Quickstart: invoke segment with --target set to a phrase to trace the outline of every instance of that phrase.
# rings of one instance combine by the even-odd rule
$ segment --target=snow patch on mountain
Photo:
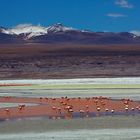
[[[48,32],[52,32],[55,33],[60,32],[64,32],[74,30],[78,30],[71,27],[67,27],[60,23],[56,23],[58,24],[54,24],[53,26],[49,26],[48,28]]]
[[[9,29],[8,30],[8,31],[13,33],[17,35],[23,34],[28,35],[26,37],[27,39],[32,37],[35,36],[43,35],[48,33],[47,28],[43,27],[38,25],[39,26],[35,26],[31,24],[21,24],[13,28]]]
[[[130,33],[134,34],[134,38],[137,37],[139,37],[140,35],[140,31],[134,30],[130,32]]]
[[[63,32],[73,30],[77,30],[71,27],[67,27],[61,24],[62,23],[58,23],[56,24],[52,25],[54,26],[45,27],[38,25],[37,26],[30,24],[21,24],[16,26],[16,27],[8,29],[3,29],[2,32],[6,34],[13,34],[18,35],[23,34],[27,37],[24,39],[29,39],[33,37],[47,34],[51,32],[52,33]]]
[[[6,29],[2,28],[1,27],[1,32],[5,34],[9,34],[13,35],[14,33]]]
[[[22,24],[17,26],[14,28],[8,30],[18,35],[21,34],[35,33],[37,33],[42,32],[47,33],[47,28],[39,26],[35,26],[31,24]]]

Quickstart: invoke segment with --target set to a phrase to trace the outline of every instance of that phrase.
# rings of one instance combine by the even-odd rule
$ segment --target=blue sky
[[[140,31],[140,0],[0,0],[0,26],[8,27],[12,27],[18,25],[18,24],[29,23],[36,24],[34,25],[40,24],[44,26],[46,26],[57,23],[62,23],[67,26],[69,26],[80,29],[87,29],[95,31],[113,31],[117,32],[122,31],[131,31],[133,30]]]

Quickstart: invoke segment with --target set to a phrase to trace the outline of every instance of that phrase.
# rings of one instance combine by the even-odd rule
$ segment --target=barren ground
[[[33,79],[40,78],[38,79],[55,78],[71,78],[94,77],[109,77],[140,76],[140,46],[136,45],[79,45],[57,44],[52,45],[46,44],[20,44],[12,45],[8,44],[2,45],[1,43],[0,48],[0,79]]]

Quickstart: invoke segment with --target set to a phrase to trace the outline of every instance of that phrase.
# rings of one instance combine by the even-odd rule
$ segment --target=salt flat
[[[46,80],[42,79],[37,79],[33,80],[31,79],[25,80],[27,79],[17,80],[2,80],[1,79],[0,84],[17,84],[15,83],[24,84],[54,84],[52,85],[57,84],[140,84],[140,77],[122,77],[120,78],[84,78],[68,79],[44,79]]]

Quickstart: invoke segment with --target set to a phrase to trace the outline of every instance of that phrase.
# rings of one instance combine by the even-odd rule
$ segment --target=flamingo
[[[69,105],[64,108],[67,110],[72,109],[72,106]]]
[[[101,109],[99,106],[97,109],[98,113]]]
[[[10,110],[9,109],[5,109],[6,112],[9,113],[10,113]]]
[[[23,104],[21,106],[22,108],[26,108],[24,107],[27,105]]]
[[[89,117],[89,110],[87,108],[86,113],[86,117]]]
[[[105,104],[105,102],[103,101],[101,101],[101,105],[104,106]]]
[[[140,111],[140,107],[138,105],[136,108],[138,112]]]
[[[123,102],[125,103],[123,104],[128,105],[128,100],[127,100]]]
[[[9,117],[10,115],[10,110],[9,109],[5,109],[6,112]]]
[[[139,108],[139,106],[136,106],[137,111]]]
[[[90,99],[91,98],[87,98],[86,96],[86,100],[89,101]]]
[[[73,109],[70,109],[67,111],[72,112],[73,112]]]
[[[63,105],[63,101],[59,101],[61,105],[62,103]]]
[[[40,103],[41,102],[43,98],[42,97],[38,98],[40,99]]]
[[[108,113],[106,113],[110,110],[107,108],[105,110],[106,114],[105,112],[106,116]]]
[[[126,114],[128,111],[128,107],[125,107]]]
[[[82,97],[78,97],[79,101],[81,98]]]
[[[84,110],[80,109],[79,111],[80,113],[84,113]]]
[[[97,116],[101,115],[99,113],[101,109],[102,108],[98,107],[96,108],[98,112]]]
[[[25,108],[25,104],[21,104],[23,105],[18,105],[19,108],[24,109]]]
[[[22,110],[22,106],[20,106],[18,108],[20,112]]]
[[[94,101],[97,106],[98,101],[97,99]]]
[[[102,100],[104,98],[101,96],[100,95],[99,100]]]
[[[9,100],[10,98],[10,96],[5,96],[5,98],[4,96],[5,100]]]
[[[89,107],[87,104],[86,106],[87,110]]]
[[[129,107],[129,105],[125,105],[125,107]]]
[[[54,110],[57,108],[54,106],[51,108]]]
[[[61,108],[57,108],[58,110],[59,116],[61,113]],[[59,117],[58,118],[59,120]]]
[[[56,98],[52,98],[53,101],[57,99]]]
[[[135,108],[133,107],[131,109],[133,112],[132,116],[133,115],[134,115]]]
[[[110,110],[107,108],[104,110],[107,112]]]
[[[136,108],[131,108],[132,111],[136,110],[134,109]]]
[[[68,104],[63,102],[63,105],[67,105]]]
[[[112,115],[113,114],[115,110],[113,108],[111,111]]]
[[[65,100],[66,99],[69,97],[65,96]]]
[[[127,112],[128,111],[128,107],[125,107],[125,111]]]
[[[73,109],[71,108],[69,109],[68,109],[65,117],[68,119],[71,119],[73,116],[72,117]]]
[[[57,109],[61,111],[61,108],[59,108]]]
[[[54,105],[52,108],[55,115],[51,118],[56,119],[56,107]]]
[[[83,116],[85,111],[81,109],[79,111],[81,115],[82,118]]]

